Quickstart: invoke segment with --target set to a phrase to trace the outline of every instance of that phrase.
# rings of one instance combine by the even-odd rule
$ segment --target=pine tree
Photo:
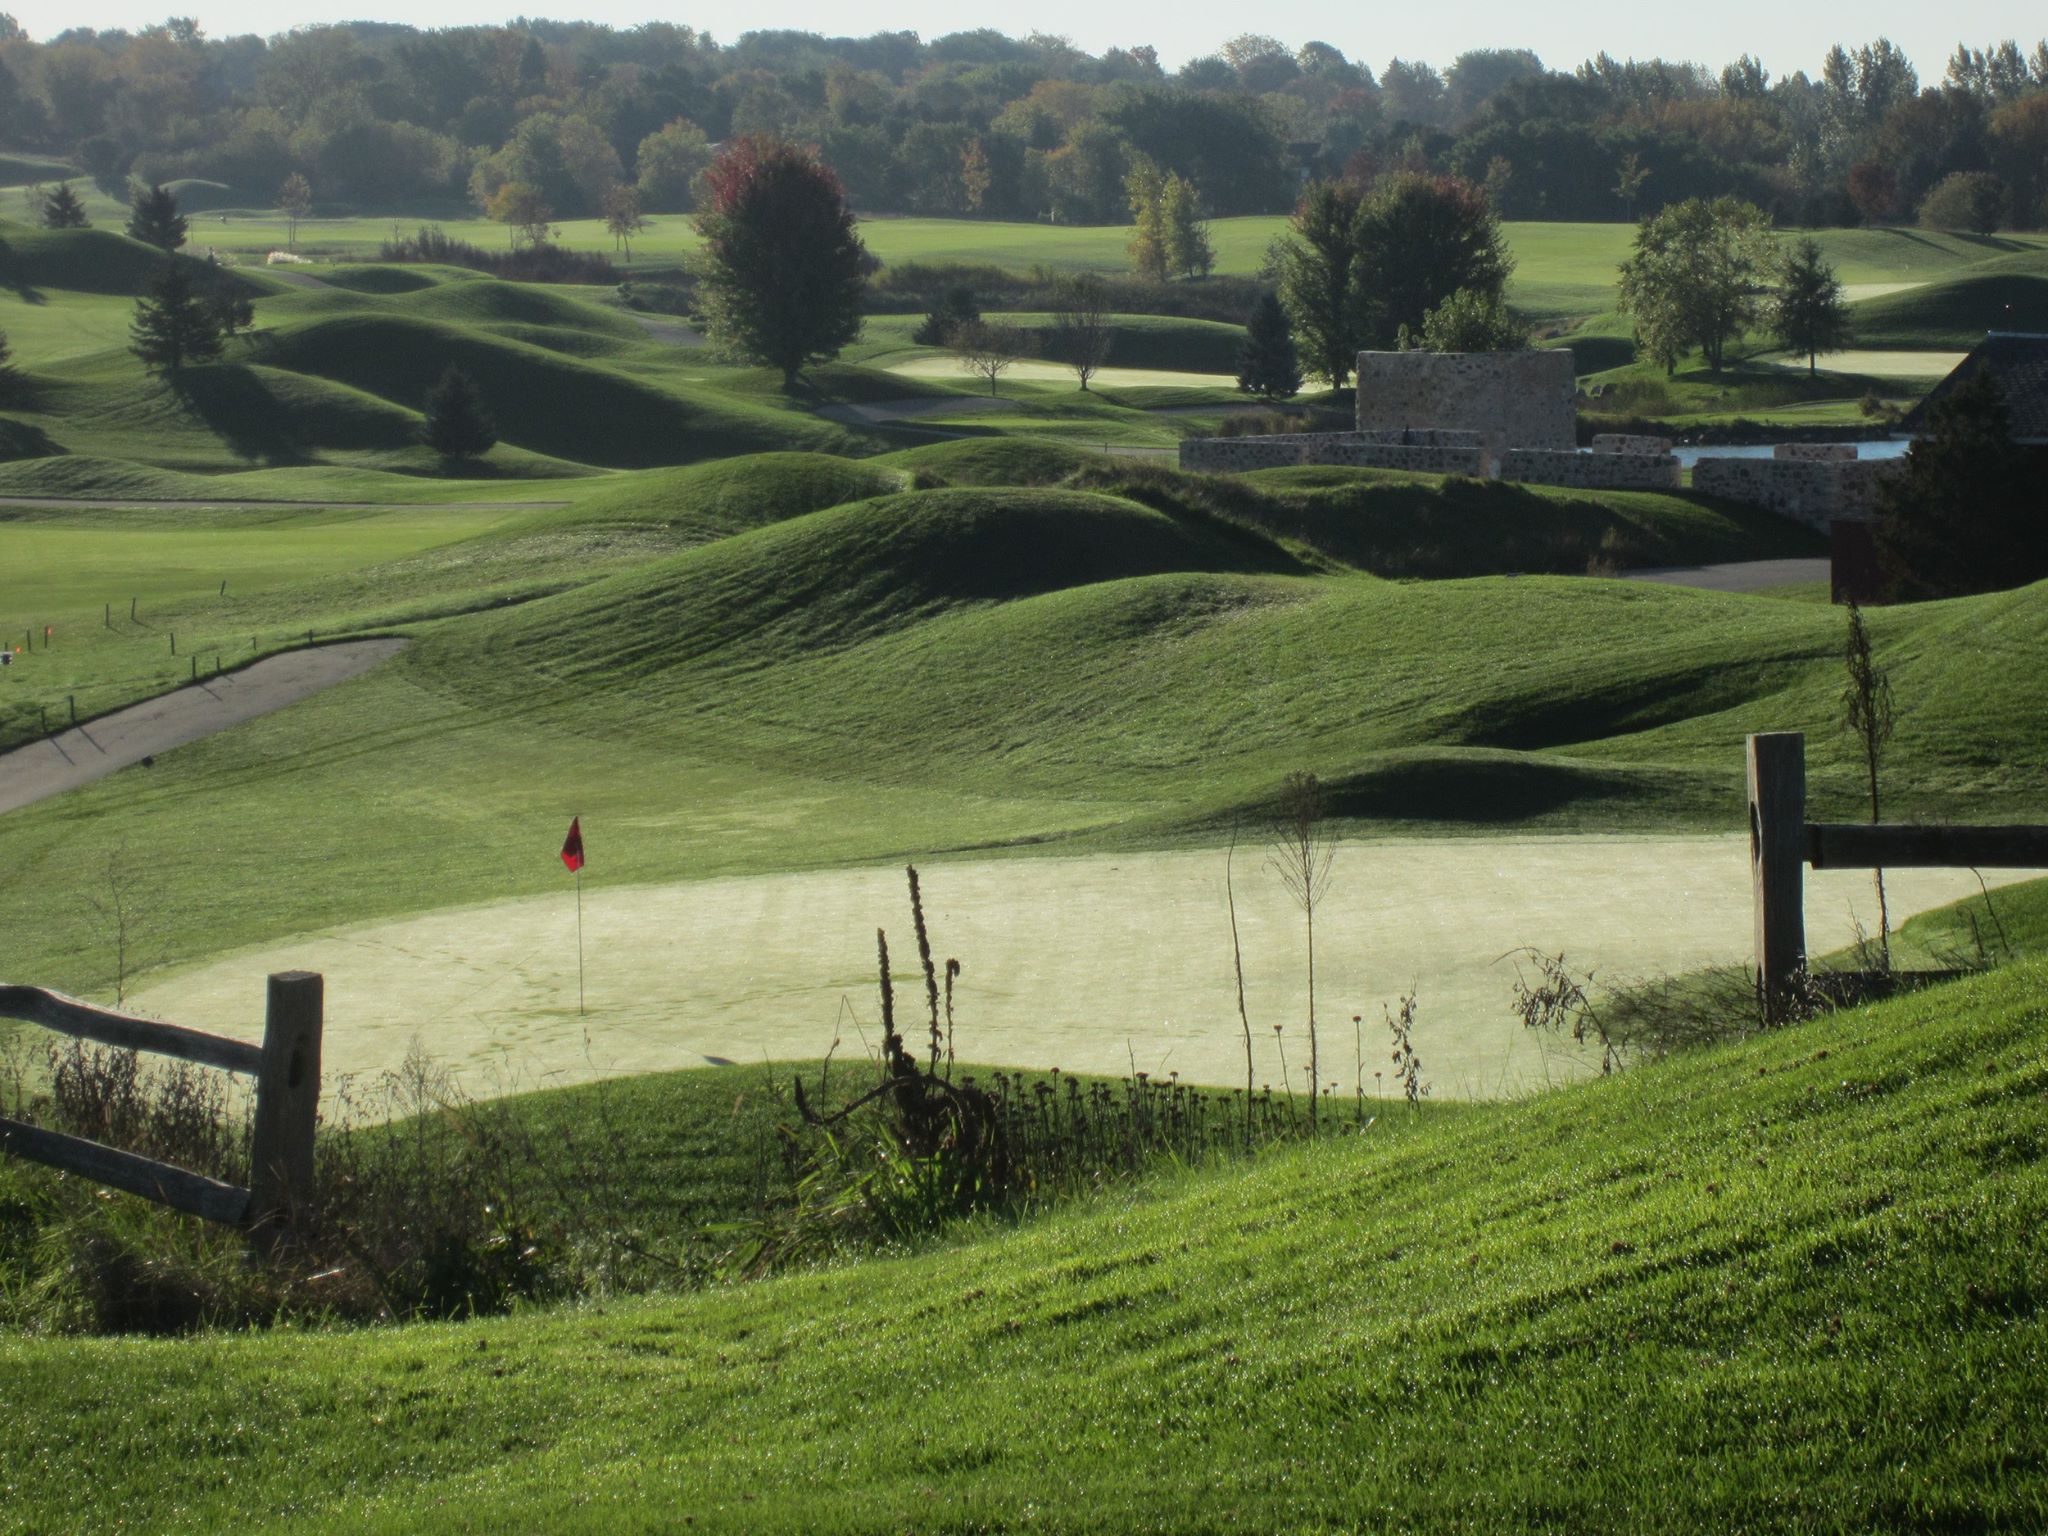
[[[1800,240],[1785,262],[1781,286],[1773,306],[1772,327],[1787,349],[1808,355],[1810,377],[1817,373],[1817,353],[1839,350],[1848,338],[1850,322],[1842,287],[1833,268],[1824,259],[1817,243],[1809,237]]]
[[[485,410],[474,382],[461,370],[451,364],[427,398],[422,440],[448,463],[482,457],[498,442],[495,425]]]
[[[1300,392],[1302,373],[1297,350],[1283,309],[1277,296],[1269,292],[1261,297],[1246,323],[1246,339],[1239,353],[1238,389],[1267,399],[1288,398]]]
[[[125,232],[131,237],[169,253],[181,248],[187,241],[188,221],[179,211],[175,195],[159,183],[134,191]]]
[[[208,295],[208,302],[224,339],[232,339],[237,333],[249,331],[254,325],[255,315],[252,297],[246,287],[225,272],[217,272]]]
[[[1193,183],[1175,173],[1167,179],[1161,195],[1161,214],[1166,264],[1169,271],[1185,278],[1205,277],[1214,269],[1215,258],[1208,222],[1203,211],[1199,194]]]
[[[83,206],[68,183],[60,183],[43,201],[42,222],[44,227],[50,229],[81,229],[92,227]]]
[[[222,351],[221,323],[214,307],[197,293],[183,263],[168,260],[138,302],[131,328],[131,350],[151,372],[175,373],[186,364],[215,360]]]

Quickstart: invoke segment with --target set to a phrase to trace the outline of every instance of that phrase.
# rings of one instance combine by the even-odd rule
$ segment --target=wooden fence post
[[[320,973],[288,971],[269,976],[266,1024],[261,1063],[256,1075],[256,1102],[251,1144],[251,1195],[248,1218],[251,1228],[276,1234],[287,1230],[311,1199],[314,1167],[314,1137],[320,1086],[324,983]]]
[[[1754,934],[1758,996],[1768,1023],[1783,1022],[1794,987],[1805,966],[1803,891],[1805,792],[1803,733],[1790,732],[1750,735],[1747,741],[1747,768],[1754,909]]]

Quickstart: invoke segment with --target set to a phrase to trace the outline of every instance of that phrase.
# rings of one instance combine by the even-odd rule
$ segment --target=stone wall
[[[1492,472],[1493,447],[1482,434],[1470,431],[1413,429],[1341,434],[1306,434],[1184,439],[1179,446],[1179,466],[1182,470],[1216,473],[1241,473],[1261,469],[1302,465],[1339,465],[1485,477]]]
[[[1502,454],[1499,474],[1504,481],[1587,489],[1632,490],[1676,490],[1681,484],[1679,460],[1668,452],[1658,455],[1638,451],[1586,453],[1517,449]]]
[[[1695,491],[1766,508],[1825,532],[1837,518],[1867,518],[1875,514],[1878,491],[1886,479],[1904,471],[1904,459],[1868,460],[1788,456],[1769,459],[1701,458],[1694,467],[1692,484]]]
[[[1815,462],[1857,462],[1859,455],[1856,444],[1790,443],[1778,443],[1773,450],[1774,459],[1781,460]]]
[[[1363,352],[1357,358],[1357,426],[1360,432],[1424,428],[1451,428],[1499,435],[1506,447],[1566,451],[1576,448],[1575,387],[1572,353],[1561,348],[1497,353]]]

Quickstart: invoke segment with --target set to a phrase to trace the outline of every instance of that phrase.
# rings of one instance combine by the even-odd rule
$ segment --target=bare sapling
[[[1226,888],[1233,952],[1237,1005],[1244,1037],[1246,1062],[1245,1111],[1245,1135],[1247,1148],[1251,1148],[1253,1133],[1254,1084],[1253,1039],[1247,1008],[1240,936],[1234,897],[1233,865],[1237,836],[1237,829],[1234,823],[1231,841],[1226,859]]]
[[[1391,1056],[1395,1076],[1410,1109],[1419,1109],[1421,1099],[1429,1095],[1432,1087],[1422,1077],[1421,1064],[1413,1040],[1417,994],[1412,986],[1395,1007],[1382,1007],[1394,1046]]]
[[[1848,609],[1849,625],[1845,653],[1848,678],[1843,695],[1845,729],[1854,735],[1864,760],[1870,808],[1870,822],[1880,822],[1880,761],[1895,727],[1895,707],[1887,671],[1875,663],[1870,639],[1860,608],[1852,601]],[[1873,871],[1879,914],[1879,947],[1881,967],[1888,975],[1892,969],[1887,899],[1884,871],[1880,866]]]
[[[1324,825],[1325,810],[1319,782],[1313,773],[1299,771],[1289,774],[1282,791],[1281,811],[1268,861],[1304,915],[1306,942],[1307,1026],[1310,1059],[1308,1066],[1310,1124],[1315,1128],[1321,1080],[1315,999],[1315,911],[1327,887],[1333,854]]]
[[[115,1005],[124,1004],[127,981],[138,972],[164,962],[164,947],[154,941],[155,923],[149,911],[147,881],[124,844],[107,854],[94,893],[85,897],[113,957],[115,976]]]

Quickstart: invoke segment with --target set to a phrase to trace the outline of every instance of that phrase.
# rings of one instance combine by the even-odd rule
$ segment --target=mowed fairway
[[[565,875],[561,892],[369,923],[241,951],[147,988],[137,1004],[166,1018],[253,1037],[260,1034],[264,975],[304,967],[327,975],[327,1069],[346,1076],[397,1067],[415,1041],[461,1073],[470,1091],[495,1092],[706,1063],[816,1058],[831,1049],[862,1059],[880,1040],[874,929],[890,932],[898,1026],[922,1048],[928,1021],[901,870],[868,868],[604,889],[583,896],[588,1015],[578,1013],[576,902]],[[1592,1064],[1568,1042],[1529,1032],[1508,1013],[1516,966],[1501,955],[1531,944],[1613,980],[1639,980],[1745,957],[1751,921],[1746,843],[1738,838],[1589,836],[1343,843],[1317,924],[1322,1081],[1349,1097],[1363,1072],[1368,1097],[1390,1087],[1381,1004],[1414,986],[1419,998],[1416,1045],[1437,1095],[1467,1098],[1519,1093],[1586,1072]],[[1236,1013],[1223,849],[935,863],[921,870],[935,958],[959,958],[956,1050],[973,1062],[1115,1074],[1133,1069],[1217,1085],[1244,1081],[1243,1031]],[[1258,1081],[1279,1085],[1281,1048],[1298,1089],[1308,1062],[1301,919],[1254,845],[1235,857],[1237,896]],[[1807,908],[1815,952],[1846,945],[1877,923],[1866,875],[1814,875]],[[1967,871],[1906,871],[1890,879],[1894,920],[1977,890]]]

